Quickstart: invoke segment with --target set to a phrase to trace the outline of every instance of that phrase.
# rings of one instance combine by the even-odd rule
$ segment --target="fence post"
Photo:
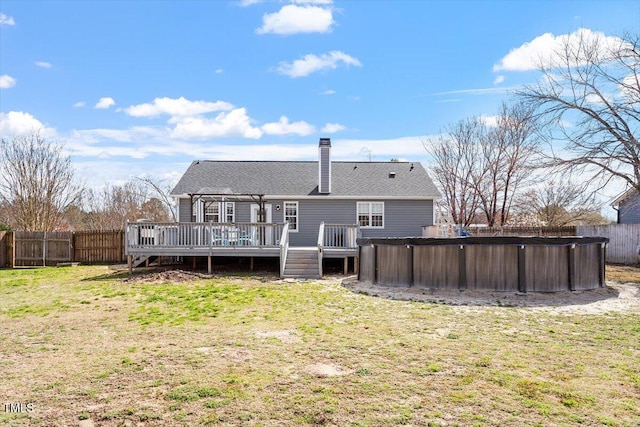
[[[76,233],[72,231],[70,236],[69,243],[69,254],[70,262],[75,262],[75,241]]]
[[[45,231],[43,235],[43,267],[46,266],[46,261],[47,243],[47,232]]]

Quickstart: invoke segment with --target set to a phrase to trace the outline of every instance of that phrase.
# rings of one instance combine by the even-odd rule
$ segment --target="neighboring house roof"
[[[611,206],[618,206],[624,201],[632,195],[637,192],[638,192],[636,188],[633,187],[627,190],[615,199],[611,204]]]
[[[422,165],[416,162],[353,162],[331,161],[331,194],[318,194],[318,177],[319,173],[317,161],[194,161],[187,170],[171,193],[175,196],[190,194],[255,194],[291,196],[346,197],[392,197],[441,198],[440,194]],[[395,171],[395,177],[389,177]]]

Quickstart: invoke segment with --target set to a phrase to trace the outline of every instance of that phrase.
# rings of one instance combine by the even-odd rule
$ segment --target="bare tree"
[[[99,193],[93,190],[88,191],[84,201],[83,214],[79,218],[74,210],[70,210],[70,214],[76,215],[79,220],[77,227],[83,227],[96,230],[121,229],[126,221],[132,221],[143,219],[161,222],[169,222],[171,214],[164,201],[154,195],[147,183],[139,179],[134,179],[122,185],[105,186]]]
[[[157,200],[161,201],[167,211],[170,215],[173,221],[176,222],[177,220],[177,214],[175,202],[170,196],[171,190],[172,189],[171,185],[166,183],[166,181],[156,180],[149,177],[144,177],[142,178],[135,178],[139,181],[143,183],[153,191],[157,197]]]
[[[7,206],[9,212],[8,225],[17,230],[34,231],[51,231],[60,226],[63,213],[66,207],[78,200],[84,189],[74,181],[74,171],[69,157],[63,154],[61,145],[45,139],[37,132],[24,136],[18,136],[8,139],[3,138],[0,150],[0,202]]]
[[[599,190],[613,180],[623,181],[640,191],[640,143],[638,139],[640,127],[640,39],[632,34],[619,38],[605,38],[601,35],[583,31],[576,37],[567,38],[561,49],[547,62],[540,65],[542,77],[536,85],[527,86],[518,93],[523,102],[535,109],[539,117],[545,120],[545,128],[551,141],[565,140],[566,144],[561,152],[554,150],[549,163],[562,171],[583,173]]]
[[[477,160],[479,153],[479,140],[483,131],[481,123],[475,119],[466,119],[449,126],[446,132],[435,138],[427,139],[422,141],[424,148],[432,156],[432,163],[431,170],[442,191],[443,197],[453,221],[457,224],[465,226],[469,225],[475,217],[479,207],[480,200],[477,193],[473,188],[472,177],[476,174]]]
[[[485,126],[485,131],[481,132],[479,165],[473,169],[472,184],[481,203],[481,208],[484,213],[489,226],[505,225],[515,196],[523,187],[531,176],[532,171],[537,167],[535,160],[539,152],[539,140],[535,134],[535,122],[529,109],[520,104],[508,105],[504,102],[495,121],[495,126]]]
[[[535,136],[535,123],[531,115],[531,111],[520,104],[509,106],[504,103],[494,123],[490,126],[478,118],[462,120],[449,128],[446,134],[422,142],[426,150],[432,155],[432,171],[436,180],[439,184],[454,221],[458,224],[468,225],[476,219],[479,211],[483,213],[489,226],[506,224],[515,195],[523,188],[531,174],[539,148],[539,141]]]
[[[587,184],[576,184],[564,176],[547,181],[541,186],[531,189],[520,196],[517,201],[519,212],[533,214],[542,223],[549,226],[560,226],[599,223],[607,223],[606,219],[600,215],[601,206],[593,192],[587,191]]]

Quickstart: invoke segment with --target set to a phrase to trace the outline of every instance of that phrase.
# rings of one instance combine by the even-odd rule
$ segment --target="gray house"
[[[172,225],[129,224],[132,255],[143,249],[140,238],[141,233],[157,242],[166,242],[167,249],[191,244],[191,255],[215,256],[279,256],[282,276],[317,276],[322,274],[322,258],[343,258],[347,268],[349,259],[357,256],[356,238],[361,237],[392,237],[421,236],[422,227],[434,224],[434,202],[440,195],[421,163],[331,161],[331,139],[320,138],[317,161],[194,161],[174,188],[171,194],[177,201],[180,226],[190,228],[189,232]],[[175,249],[174,254],[187,252]]]
[[[624,193],[614,201],[612,205],[618,212],[617,222],[620,224],[636,224],[640,223],[640,193],[634,187]]]

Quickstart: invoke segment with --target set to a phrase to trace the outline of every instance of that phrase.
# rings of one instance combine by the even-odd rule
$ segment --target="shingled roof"
[[[225,189],[224,193],[294,196],[343,197],[365,197],[440,198],[440,194],[421,163],[401,162],[350,162],[332,161],[331,186],[331,194],[318,194],[318,162],[314,161],[194,161],[187,170],[171,193],[175,196],[191,194],[206,194],[223,193],[214,189]]]

